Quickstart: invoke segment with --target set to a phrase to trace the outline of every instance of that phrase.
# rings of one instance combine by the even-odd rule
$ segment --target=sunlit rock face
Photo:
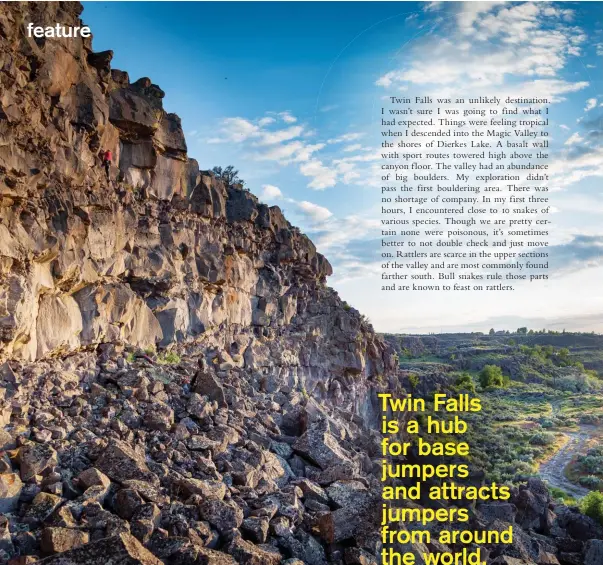
[[[309,392],[326,396],[346,391],[347,403],[365,416],[374,413],[366,381],[393,371],[392,349],[384,344],[354,309],[345,308],[335,292],[325,285],[332,268],[307,237],[287,222],[279,208],[262,205],[254,195],[238,186],[228,186],[187,157],[187,146],[178,115],[163,110],[164,91],[146,77],[132,82],[126,72],[111,68],[112,51],[93,53],[91,39],[29,39],[19,21],[34,21],[39,25],[81,25],[78,3],[3,4],[0,14],[0,342],[0,357],[33,360],[108,343],[146,347],[220,348],[235,356],[246,370],[263,374],[268,387],[303,384]],[[100,155],[108,149],[113,153],[112,182],[106,181]]]

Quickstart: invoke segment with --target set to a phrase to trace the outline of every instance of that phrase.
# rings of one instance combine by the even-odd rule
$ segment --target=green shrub
[[[583,513],[603,525],[603,493],[596,491],[590,491],[582,500],[580,504],[580,508]]]
[[[410,384],[413,389],[416,389],[420,381],[420,379],[418,375],[414,373],[412,373],[408,375],[408,379]]]
[[[561,502],[566,505],[576,505],[577,503],[575,499],[567,493],[561,489],[549,485],[549,490],[553,499]]]
[[[455,386],[459,389],[466,390],[470,392],[475,392],[475,385],[471,376],[467,373],[461,373],[457,378],[455,382]]]
[[[482,388],[495,387],[503,387],[505,382],[502,372],[501,368],[496,365],[485,365],[481,371],[479,375],[479,381]]]
[[[587,455],[596,456],[596,457],[603,456],[603,445],[598,445],[592,448],[591,448],[587,451]]]
[[[579,461],[580,466],[588,473],[596,473],[598,474],[603,473],[603,457],[589,454],[580,458]]]
[[[596,490],[600,488],[602,482],[601,479],[593,475],[584,476],[579,479],[579,484],[591,490]]]
[[[540,446],[546,446],[551,445],[555,443],[555,434],[548,432],[539,432],[535,434],[530,438],[530,444]]]
[[[167,365],[179,364],[181,360],[180,356],[174,352],[170,351],[164,353],[157,356],[157,363]]]
[[[580,416],[580,422],[581,424],[594,425],[598,425],[600,422],[600,418],[597,416],[593,414],[587,414]]]

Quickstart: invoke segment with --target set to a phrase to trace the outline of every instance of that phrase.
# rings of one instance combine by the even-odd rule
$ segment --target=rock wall
[[[111,68],[112,52],[93,53],[91,39],[28,39],[25,23],[80,25],[80,3],[3,3],[0,8],[0,357],[32,361],[105,343],[184,348],[189,351],[212,348],[223,350],[243,368],[263,375],[269,387],[273,381],[303,386],[310,392],[339,395],[342,388],[356,397],[367,388],[366,381],[393,372],[395,364],[390,347],[381,341],[356,310],[345,308],[334,291],[325,285],[332,268],[307,237],[286,221],[278,207],[268,207],[240,187],[228,186],[187,157],[187,148],[179,117],[162,109],[163,91],[146,77],[131,83],[127,73]],[[114,155],[113,181],[107,182],[99,155],[108,148]],[[365,401],[359,412],[371,411]]]

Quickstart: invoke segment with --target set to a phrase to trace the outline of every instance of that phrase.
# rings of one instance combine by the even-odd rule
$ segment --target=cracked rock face
[[[111,68],[112,52],[94,53],[90,40],[75,39],[34,42],[16,22],[79,24],[80,4],[25,4],[3,4],[0,13],[1,92],[0,99],[0,360],[11,358],[32,361],[109,343],[133,345],[143,349],[159,346],[220,347],[224,371],[232,364],[261,374],[265,390],[300,386],[315,397],[336,397],[366,420],[374,416],[374,397],[367,396],[366,380],[391,374],[394,368],[393,349],[380,340],[356,310],[346,307],[325,282],[332,268],[307,237],[286,221],[278,207],[268,207],[242,188],[225,184],[189,158],[179,116],[163,111],[163,91],[147,77],[131,82],[128,73]],[[99,156],[107,149],[113,152],[112,182],[106,181]],[[210,397],[224,406],[220,390],[199,376],[198,387],[215,387]]]

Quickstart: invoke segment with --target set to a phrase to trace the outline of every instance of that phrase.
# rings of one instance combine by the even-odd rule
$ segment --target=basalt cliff
[[[266,206],[241,186],[230,186],[189,158],[179,117],[163,110],[164,92],[147,77],[132,82],[126,72],[111,68],[112,51],[95,53],[89,39],[36,39],[26,36],[27,24],[82,26],[79,2],[34,3],[0,3],[0,424],[0,563],[192,565],[212,564],[362,565],[379,563],[379,448],[377,391],[400,388],[394,349],[375,334],[369,323],[325,284],[332,268],[307,237],[287,222],[279,208]],[[518,504],[474,516],[483,529],[490,518],[531,528],[556,527],[560,536],[574,528],[562,548],[524,536],[512,548],[484,548],[495,564],[554,563],[555,553],[564,552],[577,563],[595,564],[602,548],[588,541],[601,535],[595,522],[567,509],[552,518],[545,487],[536,482],[514,493]],[[440,545],[409,544],[402,550],[435,554],[447,550]],[[100,155],[108,149],[114,154],[110,180],[106,179]]]
[[[325,282],[332,268],[307,237],[288,223],[278,207],[268,207],[240,186],[228,186],[187,157],[187,148],[179,117],[162,110],[163,91],[146,77],[131,83],[127,73],[110,67],[112,52],[94,53],[87,39],[32,39],[25,35],[23,23],[78,25],[78,4],[52,3],[2,6],[1,28],[0,163],[0,357],[32,361],[75,351],[92,350],[102,344],[127,344],[141,349],[189,344],[194,351],[213,347],[235,359],[237,367],[263,375],[267,388],[275,381],[328,395],[383,374],[392,368],[391,350],[380,341],[356,311],[347,309]],[[108,148],[114,154],[113,181],[106,181],[99,154]],[[363,413],[371,408],[357,405],[353,408]]]

